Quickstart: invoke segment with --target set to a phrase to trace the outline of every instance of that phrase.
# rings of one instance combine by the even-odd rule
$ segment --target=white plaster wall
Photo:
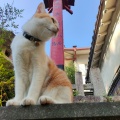
[[[86,66],[84,66],[88,64],[88,56],[90,55],[86,54],[84,54],[82,55],[77,56],[77,58],[75,62],[75,64],[77,71],[82,72],[83,84],[85,84],[85,79],[87,70],[86,72]]]
[[[80,73],[81,71],[83,76],[84,75],[85,77],[86,73],[86,69],[85,64],[79,64],[78,69]]]
[[[115,73],[117,69],[120,64],[120,18],[116,26],[115,30],[111,39],[110,45],[107,52],[105,57],[104,60],[103,65],[101,69],[101,74],[105,87],[107,93],[111,84]]]

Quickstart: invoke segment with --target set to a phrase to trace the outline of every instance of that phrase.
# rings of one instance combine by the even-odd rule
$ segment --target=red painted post
[[[63,16],[62,12],[63,6],[62,0],[53,0],[53,16],[58,20],[59,24],[59,31],[57,37],[53,38],[51,42],[51,57],[54,61],[58,67],[64,70],[64,47],[63,47],[64,45],[63,40],[64,42],[63,37]]]

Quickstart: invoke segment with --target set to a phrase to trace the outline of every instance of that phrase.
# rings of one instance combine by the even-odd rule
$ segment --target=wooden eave
[[[110,30],[111,22],[116,22],[114,21],[116,20],[112,21],[112,20],[114,16],[116,9],[118,1],[119,3],[120,1],[118,0],[101,0],[100,3],[98,12],[97,19],[95,26],[94,34],[93,34],[91,46],[90,51],[88,62],[88,67],[87,74],[86,78],[88,82],[89,80],[88,81],[89,77],[89,71],[91,67],[93,68],[100,67],[102,60],[103,55],[106,51],[105,49],[109,41],[110,40],[106,39],[106,36],[108,36],[109,28]]]
[[[93,57],[91,63],[91,67],[99,67],[99,65],[102,49],[103,51],[103,46],[105,42],[106,38],[105,40],[107,33],[108,35],[109,25],[111,24],[111,20],[114,12],[116,8],[116,0],[106,0],[103,5],[101,17],[99,23],[98,30],[97,28],[96,41],[94,46]],[[96,57],[96,52],[99,51],[97,56]],[[96,62],[97,60],[97,64]]]
[[[88,55],[90,51],[90,48],[64,48],[64,59],[67,60],[76,60],[76,57],[80,55]]]

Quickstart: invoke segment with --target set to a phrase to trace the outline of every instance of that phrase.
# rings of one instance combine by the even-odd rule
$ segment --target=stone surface
[[[80,93],[78,94],[84,96],[84,90],[83,85],[82,72],[75,72],[75,78],[76,90]]]
[[[74,103],[82,103],[87,102],[85,103],[96,102],[120,102],[120,96],[94,96],[91,95],[87,96],[75,96],[73,100],[74,100]]]
[[[0,107],[0,120],[5,120],[22,119],[57,119],[73,119],[92,120],[104,120],[109,118],[109,120],[120,120],[120,102],[105,102],[101,103],[83,103],[65,104],[56,104],[52,105],[38,106],[30,106],[24,107],[20,106],[14,107],[15,106],[4,107]]]
[[[87,90],[94,89],[93,86],[93,84],[92,83],[88,83],[83,85],[84,86],[84,90]]]
[[[100,69],[98,68],[90,68],[90,79],[93,85],[94,89],[94,95],[97,96],[102,96],[106,95],[106,93],[103,81],[101,76]]]
[[[106,102],[104,97],[97,96],[93,96],[92,95],[88,96],[75,96],[74,99],[74,103],[85,103],[98,102]]]

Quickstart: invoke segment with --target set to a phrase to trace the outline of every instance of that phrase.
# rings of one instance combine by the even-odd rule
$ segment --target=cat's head
[[[45,41],[51,38],[52,37],[57,35],[59,28],[57,20],[53,17],[51,16],[47,13],[46,13],[45,9],[45,5],[42,3],[41,2],[38,6],[36,11],[32,18],[23,26],[23,30],[26,32],[27,32],[31,35],[43,41]]]

